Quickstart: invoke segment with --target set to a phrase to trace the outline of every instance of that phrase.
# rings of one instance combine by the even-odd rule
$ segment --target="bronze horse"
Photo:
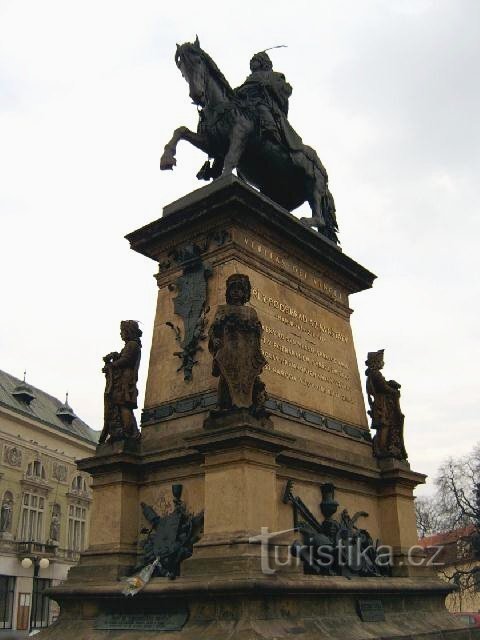
[[[328,188],[328,175],[314,150],[300,142],[298,149],[289,148],[288,144],[263,134],[260,130],[255,111],[240,99],[237,90],[233,90],[215,63],[206,52],[202,50],[197,37],[195,42],[176,46],[175,62],[189,85],[189,94],[192,100],[199,108],[199,121],[196,133],[183,126],[176,129],[171,139],[166,145],[160,161],[161,170],[172,169],[176,162],[176,145],[181,140],[186,140],[213,158],[213,165],[206,161],[196,178],[209,180],[231,172],[236,169],[239,176],[286,209],[291,211],[307,200],[311,208],[312,217],[300,219],[306,226],[316,226],[319,232],[334,242],[338,242],[334,200]]]

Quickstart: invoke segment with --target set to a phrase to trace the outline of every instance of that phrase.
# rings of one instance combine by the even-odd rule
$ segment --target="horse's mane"
[[[234,92],[229,83],[212,58],[196,43],[186,43],[178,47],[181,53],[185,54],[186,52],[190,51],[200,56],[206,65],[210,75],[220,84],[226,94],[229,98],[233,97]],[[178,56],[178,49],[176,54]]]
[[[233,97],[233,90],[227,80],[214,61],[204,50],[200,48],[203,57],[206,63],[209,68],[211,75],[217,79],[224,89],[228,97]]]

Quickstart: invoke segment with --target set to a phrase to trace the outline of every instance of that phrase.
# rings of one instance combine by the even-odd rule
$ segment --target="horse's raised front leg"
[[[163,153],[160,160],[160,169],[163,170],[172,169],[176,164],[176,159],[175,157],[177,144],[180,140],[184,140],[208,154],[207,141],[205,137],[197,133],[190,130],[187,127],[183,126],[175,130],[171,139],[165,146]]]
[[[237,168],[247,143],[249,137],[253,130],[253,123],[246,119],[244,118],[238,120],[232,128],[229,148],[225,158],[222,175],[233,173],[233,169]]]

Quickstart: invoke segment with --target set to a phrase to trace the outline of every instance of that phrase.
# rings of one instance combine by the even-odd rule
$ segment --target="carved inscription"
[[[351,341],[349,335],[321,320],[319,316],[315,317],[287,302],[266,294],[256,286],[252,290],[252,303],[258,309],[263,326],[262,347],[263,353],[268,362],[265,370],[292,383],[297,383],[301,388],[316,391],[325,396],[336,399],[343,403],[353,404],[350,367],[345,358],[338,356],[336,352],[350,346]]]
[[[160,613],[112,613],[100,615],[95,619],[94,626],[95,630],[122,630],[155,631],[178,631],[182,629],[188,618],[188,611],[186,607],[177,611],[168,611]]]
[[[287,256],[278,254],[267,246],[247,236],[243,236],[244,245],[258,254],[281,267],[290,274],[292,274],[303,280],[307,283],[336,301],[346,304],[347,300],[346,295],[336,287],[331,284],[317,275],[314,275],[296,264]]]

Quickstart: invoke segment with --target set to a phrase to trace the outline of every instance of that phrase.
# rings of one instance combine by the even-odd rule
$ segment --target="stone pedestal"
[[[96,456],[79,462],[80,468],[93,474],[94,499],[90,546],[67,582],[53,590],[63,609],[59,622],[40,637],[122,640],[147,637],[243,640],[296,637],[306,640],[324,638],[474,638],[474,631],[460,631],[458,621],[446,612],[443,602],[449,586],[436,580],[428,568],[411,565],[409,548],[416,543],[413,488],[425,479],[402,462],[374,459],[350,323],[349,295],[371,287],[374,276],[317,233],[233,176],[222,178],[166,207],[162,218],[127,236],[132,248],[158,263],[158,296],[140,444],[101,446]],[[319,519],[320,483],[333,482],[339,507],[370,514],[360,525],[395,551],[393,577],[352,579],[304,575],[302,564],[285,562],[294,536],[292,508],[281,500],[287,480],[294,480],[296,493]],[[262,348],[268,364],[262,374],[269,396],[270,422],[261,424],[245,410],[222,416],[215,413],[217,379],[213,377],[205,337],[218,305],[224,303],[226,278],[234,272],[247,274],[252,285],[251,301],[263,325]],[[169,511],[173,483],[183,485],[183,498],[191,512],[205,511],[204,534],[175,581],[155,577],[134,599],[124,597],[120,580],[135,564],[139,531],[145,524],[139,502],[153,505],[157,512]],[[261,541],[275,533],[269,546]]]

